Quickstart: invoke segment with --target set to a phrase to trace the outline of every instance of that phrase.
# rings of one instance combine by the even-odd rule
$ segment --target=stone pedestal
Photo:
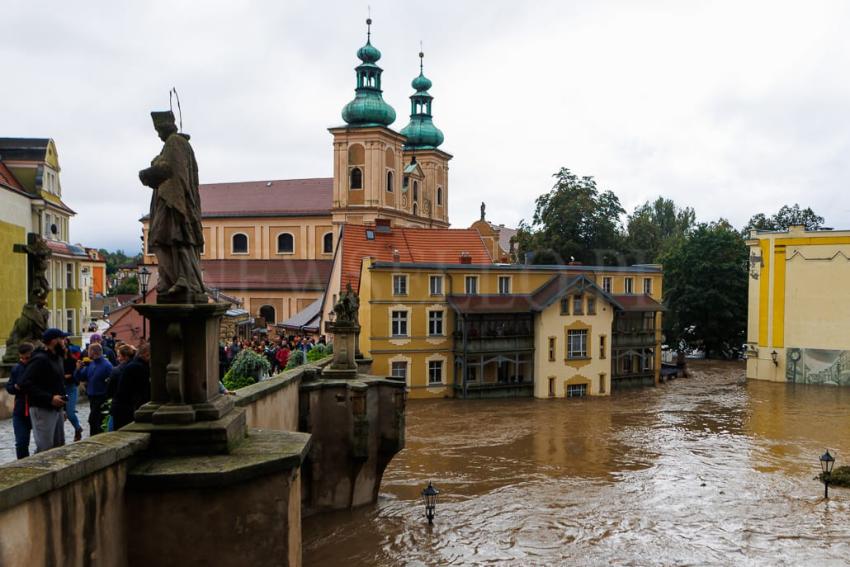
[[[360,326],[355,322],[328,322],[325,326],[326,332],[334,336],[333,347],[334,345],[333,360],[331,365],[323,370],[323,377],[327,379],[355,379],[359,370],[355,359],[357,337],[360,331]]]
[[[137,422],[160,424],[187,424],[199,421],[213,421],[221,419],[233,408],[232,400],[218,391],[219,373],[218,348],[220,319],[229,307],[226,303],[213,304],[145,304],[133,306],[139,313],[150,321],[151,361],[151,400],[134,413]]]

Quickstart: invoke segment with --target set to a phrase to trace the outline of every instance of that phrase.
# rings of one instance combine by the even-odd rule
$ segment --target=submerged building
[[[806,230],[801,226],[795,226],[786,231],[752,231],[747,242],[750,252],[747,340],[747,378],[754,379],[811,384],[850,385],[850,305],[843,296],[843,282],[850,281],[850,230]]]

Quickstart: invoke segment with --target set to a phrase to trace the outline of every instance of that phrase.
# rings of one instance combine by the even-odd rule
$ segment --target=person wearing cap
[[[23,392],[21,382],[25,369],[34,349],[32,343],[24,342],[18,346],[19,363],[12,368],[9,380],[6,385],[7,392],[15,397],[12,419],[12,423],[15,440],[16,458],[20,459],[28,457],[32,426],[25,393]]]
[[[27,397],[37,453],[59,446],[64,445],[63,409],[66,404],[64,378],[64,339],[68,334],[56,328],[47,328],[42,335],[43,346],[36,348],[23,374],[21,388]]]

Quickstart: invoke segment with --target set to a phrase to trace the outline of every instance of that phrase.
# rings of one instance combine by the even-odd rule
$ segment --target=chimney
[[[471,264],[472,262],[471,263],[472,258],[469,252],[463,251],[460,255],[460,263],[463,264]]]
[[[393,257],[393,262],[398,263],[400,263],[400,253],[398,249],[393,249],[392,255]]]

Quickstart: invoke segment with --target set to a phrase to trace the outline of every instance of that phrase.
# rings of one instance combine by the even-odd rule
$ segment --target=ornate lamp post
[[[801,357],[801,351],[799,349],[790,351],[789,356],[793,364],[793,372],[792,377],[793,375],[792,381],[796,383],[796,378],[797,364]]]
[[[142,303],[146,303],[146,295],[148,288],[150,273],[143,264],[138,271],[138,279],[141,295]],[[144,316],[143,319],[142,339],[146,340],[146,319]]]
[[[828,499],[828,485],[835,460],[828,450],[819,458],[822,469],[822,477],[824,485],[825,495],[825,499]]]
[[[434,518],[437,499],[439,492],[436,488],[434,488],[430,480],[428,485],[421,493],[425,506],[426,514],[429,524],[433,524],[433,518]]]

